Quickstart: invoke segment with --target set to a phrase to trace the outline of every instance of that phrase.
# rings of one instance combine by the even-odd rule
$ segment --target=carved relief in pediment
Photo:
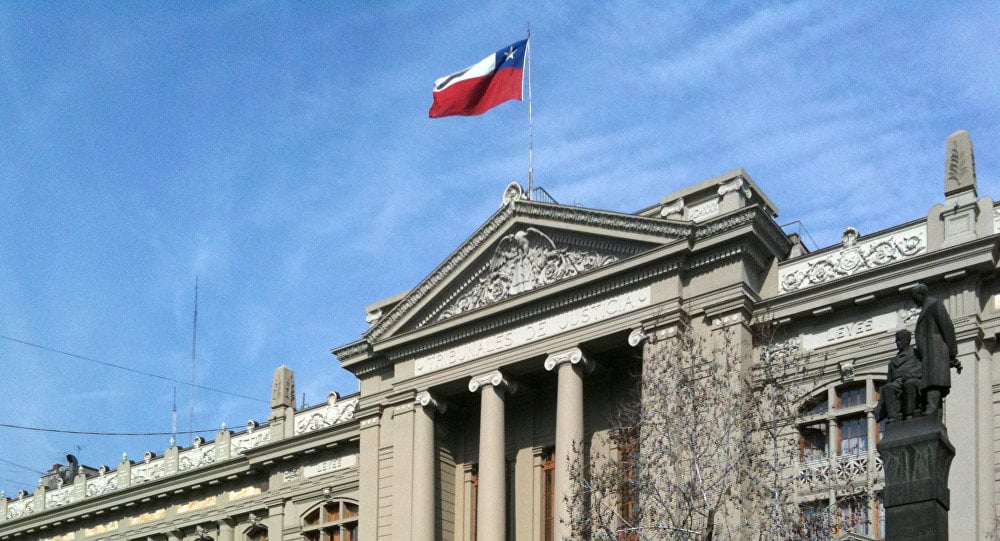
[[[440,310],[435,320],[445,320],[475,309],[501,301],[508,298],[603,266],[620,260],[618,255],[558,246],[550,237],[536,228],[528,227],[504,236],[499,242],[492,257],[469,287]]]

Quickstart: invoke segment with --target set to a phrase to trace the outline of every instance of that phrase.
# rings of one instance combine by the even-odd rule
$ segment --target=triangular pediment
[[[532,293],[554,284],[573,279],[691,235],[692,225],[669,220],[522,200],[515,200],[504,205],[437,268],[415,288],[379,313],[372,314],[371,327],[365,336],[371,342],[446,321]]]

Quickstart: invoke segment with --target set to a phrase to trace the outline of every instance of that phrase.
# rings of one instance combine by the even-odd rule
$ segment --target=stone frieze
[[[841,249],[831,252],[825,252],[782,264],[779,268],[779,292],[784,293],[800,290],[906,259],[926,251],[927,243],[926,224],[921,224],[915,227],[870,239],[859,241],[857,231],[852,228],[845,230]]]

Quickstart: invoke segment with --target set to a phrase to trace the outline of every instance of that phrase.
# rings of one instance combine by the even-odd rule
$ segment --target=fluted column
[[[555,510],[553,525],[553,539],[563,540],[571,535],[569,502],[574,487],[570,462],[575,458],[574,447],[582,448],[584,433],[584,406],[582,373],[589,367],[589,363],[578,347],[548,356],[544,363],[546,371],[557,371],[556,430],[555,436],[553,505]]]
[[[514,385],[506,380],[498,370],[472,379],[469,384],[469,391],[481,393],[481,404],[477,517],[477,541],[506,541],[506,503],[505,484],[506,480],[505,447],[505,394],[508,389],[514,390]]]
[[[434,417],[437,412],[444,412],[445,405],[428,392],[424,391],[417,394],[415,404],[412,499],[413,516],[412,521],[412,540],[417,541],[435,541],[436,503],[438,499],[435,493],[435,474],[436,456],[434,426]]]

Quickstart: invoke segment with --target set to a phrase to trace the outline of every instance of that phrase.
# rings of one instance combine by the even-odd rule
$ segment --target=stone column
[[[437,463],[436,456],[434,418],[435,413],[445,411],[445,406],[426,390],[417,394],[415,402],[414,431],[412,502],[413,511],[412,524],[412,540],[417,541],[434,541],[435,537],[436,514],[435,473]]]
[[[235,524],[233,518],[223,518],[218,521],[219,535],[219,541],[235,541]]]
[[[505,433],[505,393],[508,388],[512,393],[516,388],[514,384],[506,380],[501,372],[496,371],[472,378],[469,384],[470,393],[480,392],[481,398],[480,438],[479,447],[479,475],[477,513],[477,541],[506,541],[506,492]]]
[[[553,525],[553,538],[561,540],[571,535],[570,521],[571,517],[568,501],[573,489],[571,462],[577,454],[573,448],[582,449],[584,433],[584,405],[582,371],[589,367],[589,363],[579,348],[574,348],[548,356],[544,363],[546,371],[558,370],[557,392],[553,505],[555,510]]]
[[[381,412],[378,407],[354,414],[355,418],[359,419],[360,429],[359,477],[366,482],[366,486],[359,493],[359,535],[366,539],[376,539],[378,531],[378,511],[380,495],[380,466],[379,459],[381,443],[380,427],[381,417]]]

